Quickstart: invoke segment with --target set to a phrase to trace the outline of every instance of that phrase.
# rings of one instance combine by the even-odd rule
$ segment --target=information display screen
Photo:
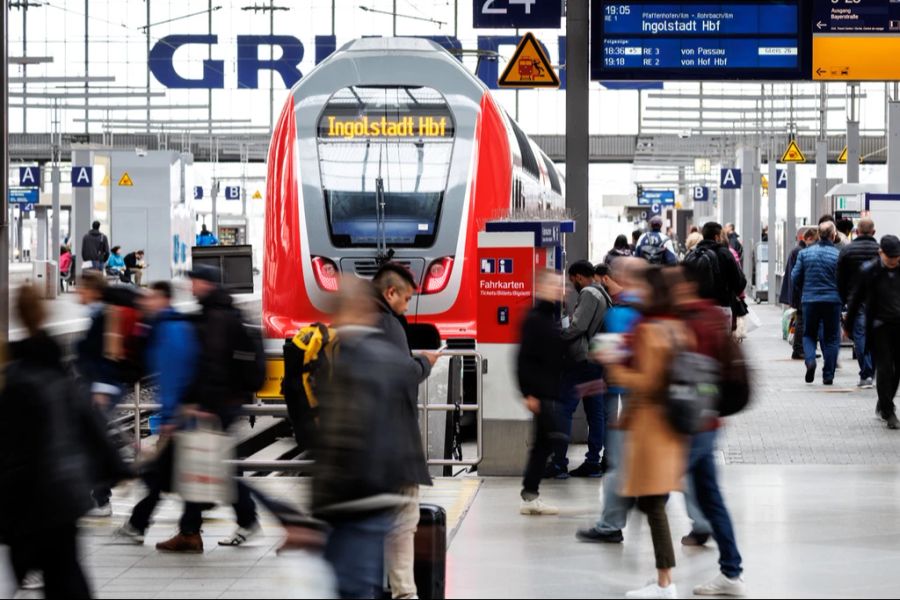
[[[740,1],[717,3],[706,1],[684,2],[666,2],[654,0],[609,2],[594,0],[592,7],[592,79],[742,80],[803,79],[809,77],[810,19],[808,4],[802,0]]]
[[[815,2],[814,24],[813,33],[900,33],[900,0],[840,0],[839,1]]]

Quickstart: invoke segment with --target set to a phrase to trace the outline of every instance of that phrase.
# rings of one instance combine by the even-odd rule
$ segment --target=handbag
[[[209,504],[232,504],[236,499],[236,487],[233,470],[225,461],[233,457],[234,449],[229,436],[221,431],[217,424],[209,420],[200,420],[196,429],[178,432],[174,435],[175,451],[173,490],[187,502]]]

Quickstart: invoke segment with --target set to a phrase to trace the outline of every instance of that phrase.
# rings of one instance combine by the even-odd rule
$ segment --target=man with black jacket
[[[801,304],[802,290],[797,289],[791,276],[800,252],[815,242],[818,234],[816,228],[809,227],[802,231],[801,238],[789,256],[783,276],[783,280],[779,300],[781,304],[790,306],[796,310],[795,321],[792,360],[804,360],[803,339],[803,331],[802,308]]]
[[[252,395],[238,390],[235,384],[234,363],[236,333],[243,328],[243,320],[229,293],[218,283],[221,279],[217,268],[198,265],[189,273],[194,294],[201,306],[202,312],[197,324],[197,334],[200,344],[197,375],[192,404],[187,410],[202,418],[210,418],[217,421],[224,432],[238,419],[242,405],[251,402]],[[203,543],[200,533],[203,512],[208,506],[186,502],[179,526],[180,532],[172,539],[156,544],[158,550],[169,552],[203,553]],[[260,531],[255,504],[247,487],[237,481],[237,500],[234,506],[238,527],[233,536],[219,541],[220,546],[240,546]]]
[[[417,286],[412,275],[404,266],[394,263],[387,263],[379,269],[373,280],[381,330],[386,340],[404,355],[416,377],[407,382],[410,397],[417,398],[417,385],[427,379],[438,357],[438,353],[428,352],[412,357],[406,331],[407,322],[404,316]],[[397,511],[394,524],[386,539],[386,565],[392,596],[398,599],[416,597],[417,591],[414,574],[415,544],[415,535],[420,517],[418,485],[409,485],[400,492],[410,500]]]
[[[897,417],[894,398],[900,385],[900,239],[892,235],[884,235],[880,245],[880,258],[866,264],[860,274],[859,284],[851,294],[845,328],[849,330],[856,322],[864,305],[866,313],[866,330],[867,350],[872,351],[876,368],[878,400],[876,411],[887,423],[888,428],[894,430],[900,429],[900,421]]]
[[[100,221],[94,221],[92,225],[92,229],[83,237],[81,251],[82,259],[87,267],[97,270],[102,270],[105,263],[109,257],[110,250],[109,243],[107,236],[100,231]]]
[[[842,301],[847,304],[852,293],[859,283],[863,265],[877,259],[879,255],[879,246],[874,236],[876,232],[874,221],[867,217],[858,222],[858,236],[842,249],[839,256],[837,270],[838,288]],[[862,305],[855,321],[847,323],[847,329],[851,332],[860,369],[858,388],[873,388],[874,368],[872,353],[867,350],[866,335],[866,307]]]
[[[522,501],[519,513],[525,515],[554,515],[559,513],[557,508],[543,503],[539,496],[539,486],[548,459],[557,440],[567,441],[559,429],[557,420],[564,350],[560,328],[557,320],[558,304],[562,295],[561,274],[548,270],[538,274],[535,291],[536,304],[523,322],[520,347],[517,362],[518,383],[527,409],[534,414],[534,440],[530,451],[521,494]]]
[[[562,338],[564,343],[565,359],[562,377],[560,404],[560,429],[566,436],[558,441],[545,477],[550,478],[564,479],[570,476],[597,478],[603,475],[604,468],[601,464],[601,453],[604,449],[606,430],[606,414],[604,396],[598,390],[602,386],[603,368],[589,361],[588,353],[590,340],[600,331],[611,302],[607,292],[594,285],[595,268],[590,262],[583,260],[573,263],[568,270],[569,279],[579,296],[571,316],[563,320]],[[574,416],[579,404],[583,404],[588,425],[588,450],[583,464],[572,471],[568,471],[567,449]]]
[[[715,222],[707,222],[702,229],[703,240],[689,253],[684,262],[697,274],[700,297],[712,300],[733,318],[733,309],[747,284],[746,278],[730,251],[729,247],[719,242],[722,232],[722,226]]]

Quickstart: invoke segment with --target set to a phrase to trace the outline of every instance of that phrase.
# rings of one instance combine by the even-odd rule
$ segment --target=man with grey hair
[[[843,303],[838,289],[837,274],[839,251],[835,246],[836,228],[834,222],[824,221],[819,226],[819,242],[800,252],[797,262],[792,272],[792,279],[802,290],[802,303],[804,330],[803,335],[805,362],[807,368],[805,381],[811,384],[814,380],[817,367],[816,358],[816,347],[820,327],[824,333],[824,339],[820,340],[824,358],[823,381],[824,385],[833,385],[840,345],[841,311]]]
[[[858,236],[840,251],[837,274],[839,292],[844,303],[849,304],[850,299],[859,285],[863,266],[879,257],[879,245],[874,236],[876,232],[874,221],[867,217],[859,221],[857,226]],[[874,363],[871,351],[867,347],[866,324],[866,306],[861,304],[854,322],[847,322],[845,328],[851,332],[860,369],[858,388],[874,388]]]

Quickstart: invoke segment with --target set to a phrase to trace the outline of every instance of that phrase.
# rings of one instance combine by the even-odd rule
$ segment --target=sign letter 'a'
[[[721,169],[720,186],[721,189],[741,189],[742,177],[741,169],[731,168],[725,168]]]
[[[546,87],[551,88],[558,88],[561,83],[545,51],[532,33],[528,32],[520,41],[512,58],[506,67],[498,82],[499,87],[528,88]]]
[[[780,162],[785,163],[805,163],[806,159],[795,140],[792,138],[782,157]]]

